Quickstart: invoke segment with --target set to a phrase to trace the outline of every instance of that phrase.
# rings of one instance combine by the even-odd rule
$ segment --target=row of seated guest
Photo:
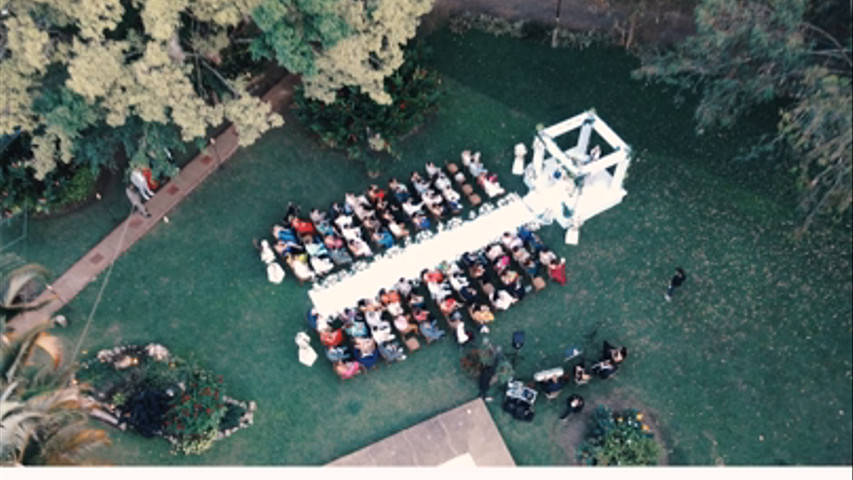
[[[466,344],[473,340],[473,333],[466,329],[464,319],[460,310],[461,310],[464,304],[457,299],[454,293],[453,287],[449,279],[449,275],[445,274],[441,267],[434,269],[426,269],[421,272],[421,280],[426,286],[432,300],[438,307],[444,317],[449,328],[455,333],[457,342],[461,345]]]
[[[328,273],[338,265],[342,265],[352,262],[351,258],[344,249],[327,225],[317,224],[314,219],[306,220],[299,218],[299,207],[290,202],[285,216],[281,224],[275,224],[272,228],[272,234],[275,240],[274,249],[283,259],[300,281],[309,281]]]
[[[480,152],[471,153],[468,149],[461,153],[461,157],[463,165],[477,181],[477,182],[490,199],[502,195],[506,192],[498,181],[497,174],[491,173],[485,168],[480,160]]]
[[[537,260],[539,265],[546,270],[549,277],[560,284],[565,286],[566,280],[565,259],[559,257],[545,245],[537,235],[526,227],[518,227],[517,236],[520,240],[532,259]]]

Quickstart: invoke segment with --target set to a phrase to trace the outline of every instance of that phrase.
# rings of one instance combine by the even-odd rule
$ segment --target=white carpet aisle
[[[466,252],[480,249],[507,231],[514,231],[517,227],[534,220],[535,215],[519,197],[513,197],[508,204],[481,215],[453,229],[436,233],[433,237],[407,247],[399,254],[391,258],[386,257],[370,264],[368,268],[352,275],[327,288],[314,287],[308,293],[318,313],[322,316],[333,316],[347,307],[354,307],[361,298],[374,298],[380,288],[389,288],[402,277],[412,279],[417,278],[423,269],[435,267],[443,261],[453,261]]]

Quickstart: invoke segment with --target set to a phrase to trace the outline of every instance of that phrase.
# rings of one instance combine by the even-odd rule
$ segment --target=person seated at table
[[[318,233],[323,237],[330,235],[335,235],[336,232],[333,226],[327,221],[324,221],[319,223],[315,223],[315,227]]]
[[[518,236],[514,235],[510,232],[505,232],[502,234],[501,241],[502,245],[506,248],[507,251],[513,251],[517,248],[523,247],[523,242]]]
[[[402,335],[406,335],[412,332],[417,331],[418,327],[415,323],[413,323],[410,316],[401,312],[401,314],[394,317],[394,326],[398,332]]]
[[[451,295],[448,295],[438,303],[440,312],[446,316],[448,316],[461,307],[460,303]]]
[[[623,362],[627,358],[628,352],[627,348],[623,346],[621,347],[616,347],[612,345],[608,342],[604,340],[602,350],[602,360],[610,360],[615,364],[619,364]]]
[[[327,221],[326,214],[315,208],[310,211],[309,215],[309,219],[316,225],[321,223],[325,223]]]
[[[301,281],[314,281],[315,275],[309,266],[308,261],[307,254],[301,253],[302,254],[285,253],[285,261],[291,269],[296,277]]]
[[[577,385],[583,385],[588,383],[592,377],[586,370],[582,364],[578,364],[573,367],[573,379]]]
[[[339,202],[335,201],[336,202],[332,202],[327,210],[327,218],[333,222],[336,218],[345,213],[342,206]]]
[[[357,214],[361,210],[372,210],[372,206],[371,204],[364,195],[356,195],[348,191],[345,195],[345,204],[349,206],[351,210]]]
[[[416,213],[412,218],[412,222],[418,230],[428,230],[431,226],[431,221],[427,216],[422,213]]]
[[[516,303],[518,299],[505,290],[500,288],[494,288],[489,298],[490,301],[495,308],[499,310],[506,310]]]
[[[301,242],[305,248],[306,253],[310,256],[320,256],[327,255],[328,251],[325,245],[318,236],[304,235],[300,237]]]
[[[312,269],[316,274],[321,276],[326,274],[334,269],[335,264],[327,253],[322,255],[314,256],[309,256],[309,262]]]
[[[470,277],[476,280],[481,280],[485,277],[486,271],[485,266],[479,263],[473,265],[469,268],[468,273]]]
[[[428,320],[432,314],[424,307],[412,307],[411,310],[414,321],[418,323]]]
[[[385,199],[386,194],[385,190],[381,188],[374,184],[371,184],[367,191],[367,198],[374,203],[378,202]]]
[[[349,379],[360,373],[362,369],[362,365],[357,361],[340,361],[334,364],[334,371],[340,378],[345,379]]]
[[[360,238],[353,238],[348,240],[348,246],[353,255],[357,257],[367,257],[372,256],[373,253],[369,246]]]
[[[427,175],[429,178],[433,178],[440,174],[442,172],[441,171],[440,167],[436,166],[434,162],[430,161],[426,163],[425,168]]]
[[[418,171],[416,171],[411,174],[410,180],[416,191],[421,196],[429,187],[429,182],[422,178]]]
[[[408,187],[404,184],[400,182],[393,176],[389,182],[389,189],[393,192],[394,196],[399,203],[404,203],[411,198],[411,194],[409,192]]]
[[[458,199],[447,198],[453,195],[444,197],[446,201],[444,205],[445,207],[445,212],[450,212],[451,215],[458,215],[462,210],[462,206]]]

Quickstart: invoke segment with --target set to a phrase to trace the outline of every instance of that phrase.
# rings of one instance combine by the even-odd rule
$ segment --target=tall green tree
[[[779,99],[791,99],[791,105],[781,112],[777,136],[772,143],[788,145],[799,160],[795,168],[800,189],[803,218],[797,233],[805,232],[818,214],[834,211],[844,214],[851,206],[851,159],[853,155],[851,136],[851,82],[852,77],[850,3],[839,0],[824,2],[800,0],[702,0],[695,12],[697,32],[671,51],[645,57],[641,68],[635,72],[637,77],[662,82],[700,93],[701,99],[695,113],[698,133],[714,127],[729,127],[758,105]],[[827,10],[838,12],[847,20],[830,28],[814,21],[825,19]]]
[[[414,36],[421,17],[431,10],[434,0],[263,0],[252,15],[262,34],[253,45],[254,55],[273,57],[283,66],[294,72],[302,74],[306,96],[328,103],[335,101],[338,90],[345,87],[357,87],[377,103],[387,105],[393,100],[384,87],[385,79],[390,76],[402,65],[404,58],[403,47]]]
[[[241,145],[251,144],[265,131],[283,122],[265,103],[247,93],[244,77],[227,78],[217,70],[221,51],[229,45],[229,33],[242,22],[260,0],[7,0],[0,3],[0,73],[3,103],[0,109],[0,136],[23,132],[31,138],[32,158],[25,162],[39,181],[60,164],[79,160],[83,139],[90,139],[89,149],[102,154],[105,148],[92,148],[91,141],[115,139],[100,134],[105,129],[125,129],[123,136],[133,136],[134,147],[129,153],[132,163],[141,164],[164,158],[163,147],[173,146],[174,136],[163,135],[163,127],[172,128],[183,143],[204,136],[207,129],[228,120],[237,127]],[[201,80],[213,78],[225,95],[213,95],[211,86]],[[82,163],[98,160],[89,155]],[[112,154],[99,162],[110,163]]]

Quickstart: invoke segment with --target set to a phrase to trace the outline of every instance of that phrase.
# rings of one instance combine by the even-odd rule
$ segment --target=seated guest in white
[[[519,300],[503,289],[497,287],[490,296],[490,300],[494,307],[499,310],[507,310],[514,304]]]
[[[498,182],[497,175],[493,173],[489,174],[484,172],[477,176],[478,184],[483,188],[487,195],[491,198],[501,195],[506,192]]]
[[[398,291],[402,297],[408,297],[412,290],[412,286],[410,282],[404,278],[401,277],[394,286],[394,289]]]
[[[359,257],[367,257],[372,256],[372,251],[368,245],[360,238],[352,238],[348,240],[348,245],[350,249],[354,256]]]
[[[315,208],[309,212],[309,217],[314,224],[324,223],[326,220],[326,214],[322,212]]]
[[[441,172],[440,168],[435,165],[432,161],[426,163],[425,169],[427,173],[428,177],[432,178],[439,174]]]
[[[422,212],[423,203],[415,203],[414,199],[410,197],[407,201],[402,204],[403,209],[410,217]]]
[[[523,247],[523,241],[515,235],[509,232],[505,232],[501,238],[501,242],[505,248],[509,251],[513,251],[517,247]]]

